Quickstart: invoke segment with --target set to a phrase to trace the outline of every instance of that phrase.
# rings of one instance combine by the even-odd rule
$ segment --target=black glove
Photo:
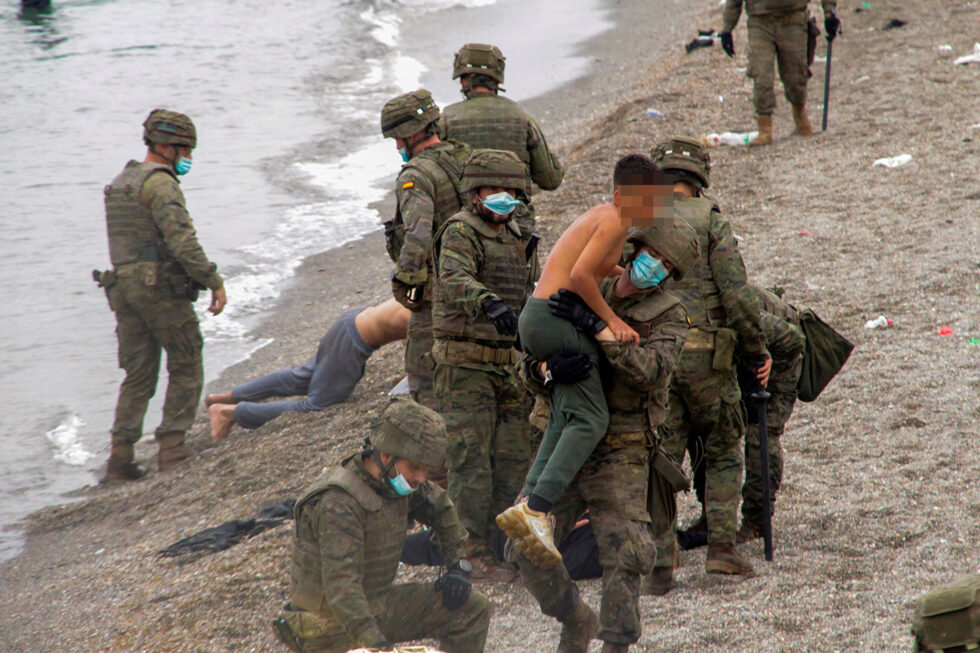
[[[580,296],[566,289],[560,289],[557,294],[553,294],[549,297],[548,304],[553,315],[571,322],[574,326],[585,333],[594,336],[608,326],[605,322],[596,315]]]
[[[460,560],[434,582],[434,591],[442,591],[442,603],[449,610],[454,610],[463,606],[468,599],[472,588],[472,583],[470,576],[472,568],[469,562],[465,560]]]
[[[585,380],[588,376],[592,365],[587,355],[575,349],[566,348],[548,358],[547,367],[551,380],[557,383],[568,384],[574,384]]]
[[[484,303],[483,308],[485,314],[492,323],[499,335],[511,336],[517,334],[518,320],[516,313],[501,299],[497,297],[493,297]]]
[[[720,40],[723,51],[730,57],[734,57],[735,53],[733,38],[731,32],[724,31],[719,33],[718,36]]]
[[[832,41],[840,31],[841,25],[841,21],[834,10],[829,10],[825,14],[825,19],[824,23],[825,27],[825,36],[828,41]]]
[[[422,300],[424,292],[424,286],[418,285],[409,285],[404,283],[393,276],[391,280],[392,294],[396,301],[413,312],[422,309]]]

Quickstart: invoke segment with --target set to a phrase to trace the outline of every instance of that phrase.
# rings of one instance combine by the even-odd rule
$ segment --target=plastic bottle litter
[[[897,156],[878,159],[873,162],[873,167],[878,167],[895,168],[903,166],[910,162],[912,159],[912,155],[905,153]]]
[[[954,65],[961,65],[973,63],[980,63],[980,43],[975,43],[972,54],[959,57],[953,61]]]
[[[723,144],[733,146],[746,146],[758,136],[758,131],[753,131],[749,132],[724,132],[720,134],[716,133],[710,133],[700,138],[704,144],[710,146],[718,146]]]
[[[645,113],[646,116],[651,117],[663,117],[663,113],[657,110],[652,108],[648,108]]]
[[[893,322],[889,319],[884,316],[885,315],[880,315],[879,317],[873,320],[869,320],[865,325],[865,329],[870,329],[885,328],[893,326]]]
[[[946,336],[953,335],[953,329],[948,326],[941,326],[938,331],[938,335],[942,336]]]
[[[867,74],[856,79],[851,83],[853,84],[857,84],[862,83],[871,79]]]
[[[980,344],[980,338],[974,337],[972,337],[968,339],[968,343],[971,344]]]
[[[944,44],[937,46],[937,50],[940,57],[948,57],[952,55],[953,49],[951,45],[947,44]]]

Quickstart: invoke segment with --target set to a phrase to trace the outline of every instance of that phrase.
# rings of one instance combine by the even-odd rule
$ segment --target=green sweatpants
[[[557,502],[604,435],[609,421],[609,416],[599,371],[601,353],[595,340],[575,328],[570,322],[552,315],[546,300],[531,297],[520,315],[519,324],[520,338],[523,348],[536,358],[544,360],[564,349],[572,349],[586,354],[593,364],[587,380],[574,384],[553,383],[550,387],[551,410],[548,425],[525,482],[525,494],[534,493],[552,503]]]

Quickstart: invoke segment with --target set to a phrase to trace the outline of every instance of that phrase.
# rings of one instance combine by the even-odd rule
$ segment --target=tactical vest
[[[800,321],[799,311],[794,307],[783,300],[772,292],[756,285],[752,284],[752,287],[756,292],[759,299],[761,310],[772,314],[781,319],[785,320],[791,324],[798,325]]]
[[[531,161],[527,143],[529,127],[529,118],[520,105],[506,97],[495,95],[479,94],[453,105],[446,107],[443,113],[444,132],[447,137],[465,143],[476,149],[490,149],[507,150],[515,153],[529,169]]]
[[[523,305],[527,286],[528,270],[526,264],[524,247],[512,230],[510,222],[498,234],[488,235],[493,228],[470,210],[459,212],[445,223],[435,239],[433,247],[434,261],[438,262],[441,237],[449,225],[458,222],[466,224],[475,234],[484,254],[484,263],[477,272],[475,279],[505,302],[515,313],[519,313]],[[433,304],[433,333],[436,338],[444,337],[458,339],[508,344],[515,342],[515,336],[500,335],[482,311],[474,318],[465,307],[447,297],[442,283],[435,283]]]
[[[123,170],[104,190],[110,258],[114,266],[143,261],[155,260],[162,261],[173,259],[153,219],[150,208],[143,203],[141,196],[142,187],[151,174],[163,171],[177,178],[170,166],[158,163],[130,161]]]
[[[608,433],[622,433],[648,430],[662,423],[666,415],[669,384],[669,376],[661,386],[642,393],[622,382],[614,373],[611,389],[605,394],[610,416]],[[605,293],[615,313],[640,335],[641,342],[646,340],[659,322],[660,316],[681,303],[678,297],[670,293],[659,290],[642,295],[616,299]]]
[[[667,290],[679,297],[688,313],[691,327],[698,328],[706,327],[719,328],[725,327],[727,323],[726,313],[721,302],[719,290],[713,278],[708,260],[710,255],[710,240],[709,231],[712,211],[717,209],[714,203],[704,198],[692,198],[678,199],[675,195],[674,206],[674,215],[685,220],[697,233],[700,246],[701,256],[693,270],[678,281],[674,280],[666,282]]]
[[[410,497],[396,498],[381,497],[352,467],[356,464],[352,457],[320,475],[297,502],[295,508],[295,541],[292,554],[290,602],[296,607],[316,613],[328,620],[335,620],[339,631],[344,628],[324,599],[321,572],[321,556],[315,533],[310,533],[304,517],[304,510],[315,510],[329,488],[339,488],[356,499],[362,512],[363,532],[363,566],[360,571],[362,586],[374,616],[380,617],[386,596],[396,575],[408,521]]]

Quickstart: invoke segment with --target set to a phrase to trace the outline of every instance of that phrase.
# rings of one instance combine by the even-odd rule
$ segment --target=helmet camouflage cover
[[[697,232],[682,220],[673,218],[661,219],[657,218],[653,226],[635,227],[628,232],[627,240],[635,245],[645,245],[653,250],[674,267],[670,275],[678,280],[690,272],[699,260],[700,249]]]
[[[504,150],[478,149],[473,151],[464,164],[462,172],[461,191],[466,192],[487,186],[501,187],[513,189],[519,192],[526,192],[527,176],[527,169],[521,160],[512,152]]]
[[[190,118],[184,114],[163,109],[153,109],[143,123],[144,130],[143,135],[144,142],[148,145],[153,143],[186,146],[192,148],[196,147],[196,129]]]
[[[698,140],[683,136],[675,136],[656,145],[651,152],[651,160],[665,171],[683,171],[691,173],[702,183],[704,188],[709,188],[710,156],[706,147]]]
[[[470,43],[464,45],[455,55],[453,70],[453,80],[465,74],[483,74],[493,79],[499,84],[504,83],[505,58],[498,47],[492,45],[476,43]]]
[[[428,469],[441,469],[444,464],[447,442],[445,423],[440,415],[435,411],[407,398],[395,398],[384,410],[378,423],[374,426],[370,445],[377,450],[420,465]]]
[[[434,101],[430,92],[425,89],[419,89],[390,99],[383,107],[381,113],[381,128],[383,136],[387,138],[406,138],[420,132],[433,122],[439,118],[440,112],[439,107]]]

